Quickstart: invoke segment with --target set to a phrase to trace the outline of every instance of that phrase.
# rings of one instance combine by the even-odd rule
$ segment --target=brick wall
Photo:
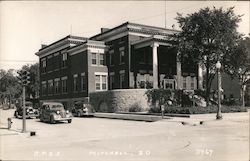
[[[145,111],[149,109],[149,105],[147,101],[147,96],[145,95],[146,89],[121,89],[117,90],[113,90],[100,92],[96,92],[90,93],[89,98],[90,96],[90,102],[94,107],[96,111],[101,112],[118,112],[122,111],[124,112],[128,112],[129,108],[134,105],[136,104],[140,104],[143,109],[143,111]]]

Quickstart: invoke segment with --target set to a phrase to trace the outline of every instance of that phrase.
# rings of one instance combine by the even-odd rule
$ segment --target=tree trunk
[[[207,60],[206,67],[206,106],[210,105],[209,104],[209,99],[210,95],[209,97],[210,93],[209,80],[209,66],[210,66],[208,58],[207,58],[206,62]]]

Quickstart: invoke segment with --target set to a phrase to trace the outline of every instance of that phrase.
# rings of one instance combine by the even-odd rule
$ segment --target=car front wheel
[[[72,119],[68,120],[68,123],[71,123],[72,121]]]
[[[53,116],[51,116],[50,119],[50,123],[53,124],[55,123]]]

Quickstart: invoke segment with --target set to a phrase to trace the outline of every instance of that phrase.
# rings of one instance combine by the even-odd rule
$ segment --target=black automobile
[[[25,104],[26,118],[38,118],[39,116],[39,110],[34,108],[33,105],[33,103],[28,101],[26,101]],[[22,118],[23,116],[23,106],[17,106],[17,108],[14,113],[14,116],[17,118]]]
[[[69,123],[73,122],[72,121],[72,113],[67,110],[65,110],[63,104],[58,102],[44,102],[40,110],[40,121],[45,122],[50,122],[52,124],[61,121],[67,121]]]
[[[80,102],[76,102],[74,105],[73,110],[72,108],[72,112],[73,116],[81,117],[82,116],[94,116],[95,111],[92,105],[88,103]]]

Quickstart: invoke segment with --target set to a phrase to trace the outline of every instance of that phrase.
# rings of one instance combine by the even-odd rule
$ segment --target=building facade
[[[202,68],[198,65],[178,62],[178,50],[174,47],[175,41],[172,34],[178,34],[177,30],[168,29],[126,22],[112,29],[102,28],[100,33],[89,38],[73,36],[68,36],[49,45],[44,46],[35,54],[39,56],[40,66],[40,87],[41,90],[40,101],[58,101],[62,102],[67,106],[71,106],[72,102],[82,100],[86,100],[91,92],[119,89],[152,88],[181,89],[193,90],[202,88]]]

